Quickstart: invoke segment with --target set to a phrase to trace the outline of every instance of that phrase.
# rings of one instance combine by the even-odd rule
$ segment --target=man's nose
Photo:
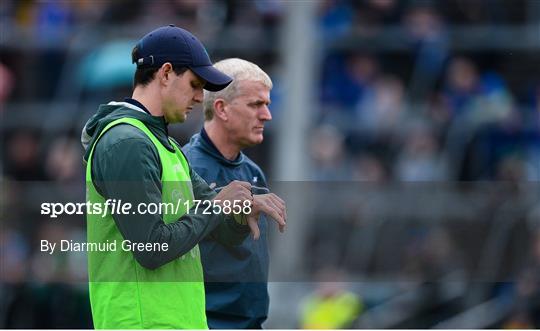
[[[259,119],[263,121],[268,121],[272,120],[272,116],[269,107],[266,105],[264,105],[261,110],[260,114]]]
[[[203,99],[203,91],[202,89],[198,89],[195,93],[193,99],[194,101],[198,103],[202,103]]]

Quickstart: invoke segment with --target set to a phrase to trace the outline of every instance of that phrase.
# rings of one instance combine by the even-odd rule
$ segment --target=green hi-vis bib
[[[135,259],[131,251],[122,249],[123,238],[110,214],[104,216],[87,213],[87,238],[89,243],[116,243],[116,251],[88,251],[89,288],[94,327],[100,329],[207,329],[205,309],[203,274],[198,245],[182,256],[154,270],[144,268]],[[177,210],[169,209],[162,216],[165,223],[175,222],[186,212],[184,203],[177,204],[179,198],[181,202],[194,200],[189,173],[189,167],[184,156],[174,143],[175,153],[167,150],[140,120],[123,118],[112,122],[104,128],[96,141],[110,128],[119,124],[129,124],[144,132],[157,148],[162,166],[162,202],[180,206]],[[105,198],[98,193],[91,179],[91,166],[95,143],[89,157],[86,170],[87,202],[105,204]]]

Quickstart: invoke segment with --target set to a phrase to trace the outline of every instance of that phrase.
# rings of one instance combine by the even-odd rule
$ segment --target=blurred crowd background
[[[356,1],[196,0],[147,1],[139,0],[5,0],[0,2],[0,157],[1,161],[0,226],[0,328],[83,328],[92,327],[87,291],[85,257],[81,254],[46,254],[39,251],[39,240],[85,240],[85,217],[75,216],[52,220],[40,215],[39,203],[47,201],[84,201],[84,167],[79,139],[82,126],[100,104],[130,96],[134,69],[129,56],[136,40],[156,27],[172,23],[190,30],[202,40],[214,61],[228,57],[240,57],[257,63],[273,77],[272,120],[265,131],[265,143],[246,152],[265,170],[269,179],[284,177],[276,161],[292,157],[279,138],[293,112],[307,119],[307,130],[299,133],[303,140],[303,182],[285,185],[301,191],[305,208],[294,214],[296,201],[286,200],[296,218],[283,238],[271,233],[271,307],[268,328],[463,328],[540,328],[540,41],[540,0],[446,0],[436,1],[360,0]],[[285,42],[290,24],[302,10],[308,18],[300,33],[310,39],[310,58],[301,59],[312,65],[304,85],[310,97],[299,109],[290,109],[292,72],[283,69],[298,50]],[[170,134],[183,143],[202,126],[200,111],[184,124],[170,127]]]

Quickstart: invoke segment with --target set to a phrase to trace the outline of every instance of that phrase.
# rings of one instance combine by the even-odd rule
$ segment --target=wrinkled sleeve
[[[157,150],[153,144],[147,137],[134,134],[127,134],[139,129],[122,125],[110,129],[96,145],[92,162],[92,179],[98,191],[107,199],[115,199],[124,203],[131,203],[132,208],[136,208],[137,204],[161,203],[161,164]],[[141,214],[137,212],[129,215],[114,214],[113,218],[124,239],[134,242],[168,244],[168,251],[133,251],[134,257],[144,268],[155,269],[183,255],[188,252],[219,225],[223,223],[224,215],[219,214],[203,215],[186,214],[177,221],[165,224],[160,214]],[[128,138],[116,139],[110,139],[114,135],[116,130],[117,135]]]
[[[241,244],[250,232],[249,226],[240,224],[235,220],[232,214],[225,217],[224,222],[221,223],[210,233],[209,238],[217,241],[225,245],[232,246]],[[214,190],[210,188],[206,181],[198,175],[196,171],[190,168],[190,175],[195,199],[202,200],[212,200],[217,194]],[[236,215],[236,217],[240,217],[240,215]]]

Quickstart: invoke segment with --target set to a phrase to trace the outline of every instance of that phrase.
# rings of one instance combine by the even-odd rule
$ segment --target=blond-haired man
[[[267,288],[268,268],[267,228],[266,215],[275,219],[286,219],[286,210],[284,201],[268,189],[265,176],[261,169],[241,151],[245,148],[263,143],[265,123],[273,119],[269,109],[272,82],[269,76],[255,64],[238,58],[230,58],[216,63],[214,67],[234,79],[232,83],[226,88],[220,91],[205,93],[203,103],[205,118],[204,126],[199,134],[194,135],[183,149],[193,169],[211,185],[218,190],[234,180],[251,182],[255,205],[264,205],[268,214],[260,216],[258,235],[245,239],[241,245],[233,247],[222,244],[217,237],[209,236],[200,244],[205,280],[207,320],[210,328],[240,329],[245,328],[262,328],[262,324],[267,318],[269,299]]]

